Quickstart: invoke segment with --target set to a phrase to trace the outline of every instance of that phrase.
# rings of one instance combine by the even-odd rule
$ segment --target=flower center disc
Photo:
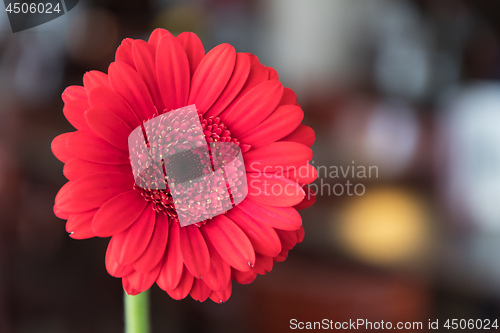
[[[200,135],[204,137],[205,143],[198,141],[196,147],[189,149],[187,143],[194,142],[197,138],[195,133],[180,119],[169,127],[156,122],[154,129],[148,125],[149,121],[144,123],[142,133],[146,139],[146,146],[139,136],[131,147],[130,142],[134,139],[129,137],[129,146],[132,165],[136,179],[134,187],[146,201],[151,202],[154,210],[165,214],[179,222],[179,209],[195,214],[198,226],[203,224],[218,211],[228,211],[220,205],[225,203],[220,193],[228,191],[230,198],[229,205],[235,206],[234,196],[242,198],[247,195],[238,187],[229,185],[240,183],[241,174],[244,167],[243,163],[237,163],[235,168],[224,168],[216,165],[226,163],[227,155],[236,156],[234,150],[228,147],[240,146],[238,140],[231,137],[231,133],[218,117],[203,118],[202,115],[197,115],[201,128]],[[168,151],[169,154],[162,153],[161,160],[148,164],[147,160],[159,155],[150,152],[154,150]],[[211,175],[219,168],[219,173],[225,182],[215,181]],[[174,136],[166,133],[171,127],[175,127]],[[202,190],[207,187],[211,187],[210,193]],[[137,172],[138,168],[143,171]],[[156,135],[147,135],[152,133]]]

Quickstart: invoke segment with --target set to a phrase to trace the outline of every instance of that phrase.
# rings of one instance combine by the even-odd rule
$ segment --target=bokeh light
[[[428,206],[419,195],[412,191],[406,189],[393,187],[384,187],[380,188],[370,188],[364,196],[351,199],[339,213],[338,223],[332,223],[333,240],[341,243],[344,250],[357,259],[370,264],[385,266],[396,265],[406,265],[422,259],[431,248],[432,240],[430,215]]]

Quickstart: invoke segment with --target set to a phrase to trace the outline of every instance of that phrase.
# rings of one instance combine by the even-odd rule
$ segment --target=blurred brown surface
[[[338,267],[320,262],[313,262],[306,258],[290,259],[293,264],[277,270],[265,278],[256,286],[254,308],[252,315],[256,322],[256,331],[263,332],[284,332],[289,330],[290,320],[294,318],[300,321],[321,321],[325,318],[334,322],[348,322],[352,320],[363,319],[373,322],[382,321],[395,323],[409,321],[417,321],[426,322],[429,315],[432,299],[429,283],[420,277],[409,274],[388,272],[375,272],[371,269],[360,267]],[[371,332],[377,330],[362,330],[366,332]]]

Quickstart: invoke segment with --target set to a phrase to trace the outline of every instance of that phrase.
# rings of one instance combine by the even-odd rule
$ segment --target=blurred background
[[[315,128],[314,164],[320,172],[314,186],[318,192],[317,204],[302,212],[306,236],[285,262],[275,264],[272,272],[248,286],[234,285],[232,298],[225,304],[199,303],[192,300],[174,301],[156,286],[152,288],[153,332],[288,332],[290,319],[302,321],[364,319],[374,321],[422,321],[425,329],[428,320],[500,318],[500,2],[496,0],[177,0],[82,0],[71,12],[39,27],[13,34],[3,7],[0,13],[0,332],[96,332],[123,332],[121,281],[108,275],[103,264],[107,239],[71,240],[65,232],[64,223],[52,214],[54,195],[65,182],[61,163],[50,153],[50,141],[58,134],[73,130],[63,116],[61,94],[67,85],[82,84],[82,74],[91,69],[106,71],[122,38],[146,38],[155,27],[163,27],[175,34],[189,30],[199,34],[207,50],[224,41],[233,44],[238,51],[255,53],[264,64],[276,68],[283,84],[294,89],[305,112],[305,123]],[[346,177],[331,171],[355,167]],[[356,171],[370,167],[378,172],[364,175]]]

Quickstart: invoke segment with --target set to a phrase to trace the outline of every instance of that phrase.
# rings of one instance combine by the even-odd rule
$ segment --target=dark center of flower
[[[214,192],[214,197],[207,200],[201,200],[197,194],[198,189],[203,185],[210,186],[210,184],[204,184],[203,177],[212,172],[214,167],[213,154],[221,154],[217,146],[217,151],[211,151],[210,142],[220,142],[233,143],[239,146],[238,140],[232,137],[230,132],[218,117],[208,117],[206,119],[199,115],[200,122],[207,145],[198,147],[190,150],[182,150],[174,154],[170,155],[162,163],[163,172],[165,175],[166,189],[147,189],[134,184],[134,189],[138,191],[146,201],[151,202],[154,210],[157,212],[161,212],[173,218],[178,220],[178,217],[169,185],[169,179],[171,185],[175,184],[177,190],[180,188],[191,195],[186,195],[186,200],[180,204],[177,200],[177,205],[185,205],[189,208],[198,205],[196,209],[207,212],[214,211],[219,208],[220,204],[217,199],[217,193]],[[165,137],[158,136],[162,140],[149,139],[148,147],[155,147],[163,145],[167,146],[192,139],[190,131],[181,131],[171,139],[176,141],[169,142],[165,142]],[[237,174],[224,176],[236,180]],[[207,150],[212,152],[212,156],[206,154]],[[206,222],[204,221],[197,224],[198,226]]]
[[[167,163],[166,170],[170,177],[172,179],[177,183],[184,183],[190,180],[196,179],[202,177],[205,173],[205,168],[204,168],[202,151],[198,152],[195,150],[187,150],[176,154],[169,157]]]

